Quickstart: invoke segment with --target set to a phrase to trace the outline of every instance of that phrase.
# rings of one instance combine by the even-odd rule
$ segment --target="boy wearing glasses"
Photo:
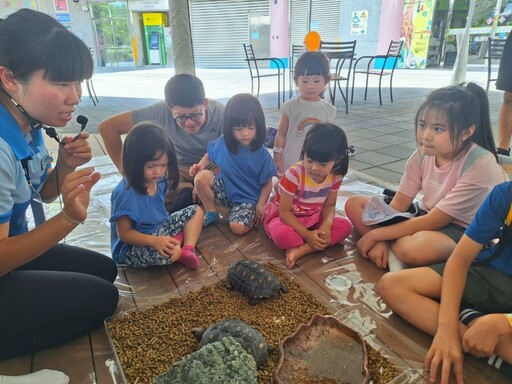
[[[193,203],[192,199],[193,177],[189,176],[188,171],[191,165],[199,162],[206,152],[206,147],[209,142],[214,140],[221,136],[224,107],[221,103],[206,98],[204,88],[200,79],[193,75],[187,74],[179,74],[172,77],[165,85],[165,100],[150,106],[136,110],[125,112],[102,121],[97,127],[102,137],[107,151],[117,168],[122,172],[122,164],[121,160],[122,144],[121,136],[128,133],[134,125],[142,121],[153,121],[160,125],[167,133],[175,147],[178,160],[180,175],[180,182],[176,190],[166,196],[166,206],[169,212],[174,212]]]

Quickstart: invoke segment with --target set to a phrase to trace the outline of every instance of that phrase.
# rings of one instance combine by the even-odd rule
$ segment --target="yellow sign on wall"
[[[143,25],[148,26],[160,26],[167,25],[167,15],[163,13],[143,13]]]

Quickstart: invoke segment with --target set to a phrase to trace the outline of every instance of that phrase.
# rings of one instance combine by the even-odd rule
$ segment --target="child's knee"
[[[352,223],[348,219],[339,217],[341,218],[338,218],[337,229],[340,233],[343,239],[349,236],[352,230]]]
[[[213,174],[211,171],[207,170],[200,170],[202,171],[198,172],[194,179],[194,185],[197,187],[211,187],[211,186],[213,182]]]
[[[248,232],[252,227],[253,226],[247,227],[244,224],[236,222],[230,222],[230,228],[233,233],[237,235],[242,235]]]
[[[389,301],[393,299],[396,295],[396,289],[398,286],[397,281],[396,274],[392,272],[384,274],[380,279],[377,286],[378,292],[384,301],[389,304]]]
[[[407,236],[407,238],[400,240],[398,244],[394,245],[392,249],[397,258],[401,261],[412,266],[422,266],[434,263],[446,259],[451,252],[442,250],[440,246],[425,246],[425,243],[415,241],[414,236]]]
[[[288,249],[300,246],[304,243],[303,239],[291,228],[281,228],[277,231],[274,231],[272,235],[272,239],[277,247],[281,249]]]
[[[352,222],[355,220],[361,221],[362,213],[365,205],[368,199],[366,196],[352,196],[347,199],[345,206],[345,212],[347,216]]]

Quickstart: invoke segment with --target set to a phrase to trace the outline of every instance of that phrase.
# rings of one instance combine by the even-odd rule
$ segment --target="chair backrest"
[[[503,50],[505,45],[506,39],[494,39],[490,36],[488,39],[488,51],[487,58],[490,60],[500,60],[503,53]]]
[[[329,58],[334,59],[340,59],[352,57],[353,58],[355,52],[356,40],[351,41],[339,42],[321,41],[320,46],[320,51],[324,52]]]
[[[347,59],[349,64],[348,71],[348,77],[350,77],[350,73],[352,68],[352,63],[354,59],[355,53],[356,40],[352,40],[354,41],[337,42],[321,41],[320,46],[320,51],[324,53],[328,57],[331,62],[335,61],[336,65],[335,74],[338,76]]]
[[[403,44],[403,41],[399,40],[397,41],[391,40],[387,53],[387,56],[390,57],[396,57],[400,56],[400,52]]]
[[[392,73],[393,72],[396,66],[398,61],[398,57],[400,56],[403,43],[403,41],[399,40],[397,41],[391,40],[388,49],[387,53],[384,59],[384,62],[382,63],[381,72],[383,72],[387,69],[389,70],[390,68]],[[389,59],[390,64],[391,62],[392,60],[392,65],[389,65],[389,68],[388,68],[387,63]]]
[[[305,51],[304,46],[303,44],[293,44],[291,50],[289,60],[289,66],[290,72],[293,72],[296,61]]]
[[[255,56],[253,47],[251,43],[243,43],[246,59],[246,60],[248,64],[251,75],[252,77],[253,75],[253,68],[258,76],[259,75],[259,71],[256,58]]]

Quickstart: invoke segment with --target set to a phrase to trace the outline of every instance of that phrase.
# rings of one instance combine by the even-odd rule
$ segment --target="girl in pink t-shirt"
[[[350,234],[352,227],[350,222],[345,218],[335,216],[335,208],[337,192],[348,169],[348,148],[346,135],[341,128],[333,124],[315,124],[307,134],[304,143],[301,156],[302,160],[288,168],[281,180],[275,197],[265,206],[263,223],[265,231],[278,247],[286,250],[286,266],[291,269],[297,260],[307,254],[324,249],[329,246],[341,242]]]
[[[357,244],[362,256],[371,259],[379,268],[387,268],[390,249],[400,262],[415,266],[432,264],[446,260],[449,256],[483,200],[496,184],[503,182],[503,172],[497,160],[491,127],[487,95],[481,87],[470,82],[465,86],[449,86],[433,91],[416,113],[415,124],[418,148],[407,161],[406,168],[397,192],[389,205],[399,211],[405,212],[419,193],[424,194],[419,205],[424,214],[405,221],[387,226],[368,226],[363,224],[362,215],[368,196],[353,196],[347,200],[345,210],[355,229],[362,236]]]

